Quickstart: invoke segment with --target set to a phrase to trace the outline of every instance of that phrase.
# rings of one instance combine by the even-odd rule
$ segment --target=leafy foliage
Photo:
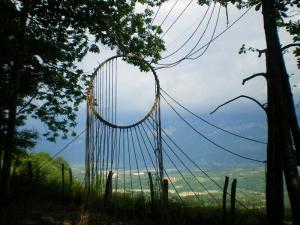
[[[282,21],[278,23],[280,27],[284,27],[290,34],[293,38],[294,43],[299,43],[300,46],[300,20],[294,21],[290,20],[286,23],[283,21]],[[293,53],[297,59],[297,63],[299,70],[300,68],[300,47],[297,47],[293,52]]]
[[[11,95],[10,90],[14,85],[14,71],[18,56],[22,55],[21,72],[21,83],[18,103],[19,107],[18,114],[25,119],[29,115],[46,123],[50,131],[44,134],[51,141],[55,141],[60,134],[64,137],[68,136],[69,129],[76,126],[76,112],[79,108],[79,104],[85,99],[85,84],[90,76],[79,68],[78,64],[88,52],[99,53],[101,44],[117,50],[117,53],[137,55],[141,57],[150,57],[155,61],[159,59],[159,53],[164,47],[163,42],[158,35],[161,31],[159,27],[151,25],[152,10],[146,9],[137,13],[135,9],[136,4],[160,4],[160,0],[152,1],[124,1],[85,0],[73,1],[65,0],[61,1],[53,0],[38,1],[32,0],[15,1],[5,0],[0,0],[0,71],[1,75],[0,82],[0,94],[5,97],[0,100],[1,115],[10,103]],[[25,17],[26,24],[22,37],[22,21]],[[25,7],[29,8],[27,12]]]
[[[13,158],[17,159],[21,157],[22,155],[23,157],[26,156],[29,152],[29,150],[33,148],[36,144],[36,142],[39,136],[37,131],[28,129],[22,129],[24,130],[20,130],[17,134],[17,138],[16,140],[17,144],[17,148],[15,152],[14,153]]]
[[[36,153],[30,154],[25,154],[21,156],[18,158],[18,162],[16,170],[17,175],[21,175],[25,177],[28,177],[28,162],[30,161],[32,164],[32,173],[33,179],[35,182],[53,184],[51,185],[57,184],[61,182],[61,165],[64,164],[65,168],[64,172],[66,179],[68,176],[68,168],[70,167],[67,161],[62,158],[63,157],[58,157],[54,159],[52,159],[48,153],[40,152]]]
[[[17,141],[17,146],[21,149],[27,150],[28,148],[32,148],[36,145],[36,141],[38,137],[38,132],[34,130],[26,129],[24,129],[18,132]]]

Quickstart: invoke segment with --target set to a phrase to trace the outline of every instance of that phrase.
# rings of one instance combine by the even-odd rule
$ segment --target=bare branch
[[[253,101],[258,105],[267,113],[267,111],[263,104],[260,103],[260,102],[253,98],[249,96],[243,95],[241,95],[228,101],[220,105],[214,110],[209,114],[212,114],[218,110],[220,108],[240,98],[246,98]]]
[[[283,51],[291,47],[300,47],[300,43],[291,43],[293,44],[289,44],[281,48],[281,51]],[[258,53],[258,57],[261,57],[263,53],[265,53],[267,49],[265,49],[259,50],[261,49],[256,49],[256,50]]]
[[[267,49],[261,49],[263,50],[257,49],[256,50],[258,53],[258,57],[261,57],[263,53],[265,53]]]
[[[242,85],[246,84],[244,83],[256,77],[261,76],[262,76],[266,78],[267,74],[265,73],[257,73],[255,74],[254,74],[244,79],[243,78]]]
[[[294,44],[289,44],[281,48],[281,51],[283,51],[291,47],[300,47],[300,43],[292,43]]]

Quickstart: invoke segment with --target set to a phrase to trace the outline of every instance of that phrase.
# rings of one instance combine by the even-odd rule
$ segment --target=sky
[[[258,58],[257,52],[249,52],[245,54],[238,54],[239,50],[244,43],[248,47],[262,49],[266,47],[264,35],[262,16],[261,12],[251,9],[245,16],[211,44],[203,56],[195,60],[186,60],[175,67],[157,70],[157,75],[159,79],[161,88],[185,106],[210,121],[224,128],[243,135],[246,135],[266,141],[266,114],[254,103],[248,100],[241,99],[227,105],[212,115],[208,114],[217,106],[239,95],[247,95],[259,100],[262,104],[266,102],[266,81],[262,78],[256,78],[242,85],[242,79],[256,73],[265,72],[265,56]],[[152,76],[145,76],[132,66],[124,63],[120,67],[118,92],[120,97],[118,101],[118,113],[129,120],[124,122],[130,123],[144,116],[151,106],[154,98],[154,81]],[[184,43],[194,30],[205,13],[206,7],[197,5],[195,0],[186,10],[169,32],[163,37],[167,48],[162,54],[163,57],[171,53]],[[206,149],[207,144],[198,138],[181,122],[167,105],[162,100],[162,126],[169,134],[190,150],[198,158],[208,154],[206,150],[198,156],[192,148],[196,145]],[[229,138],[202,124],[198,124],[210,137],[214,136],[217,140],[242,152],[247,150],[243,148],[254,149],[252,154],[265,158],[265,146],[261,147],[250,144],[242,143],[239,139],[229,143]],[[99,63],[114,55],[114,52],[103,46],[99,54],[88,54],[79,66],[87,72],[92,73]],[[290,79],[295,101],[298,102],[300,97],[300,78],[296,63],[291,53],[286,53],[284,57],[289,74],[295,74]],[[61,155],[65,158],[77,163],[84,162],[84,134]],[[205,28],[205,20],[195,35],[183,49],[167,59],[160,61],[160,63],[169,63],[177,60],[187,53],[197,41]],[[54,154],[70,140],[50,144],[41,138],[34,151],[42,150]],[[162,25],[163,30],[167,30],[189,1],[179,1]],[[199,44],[201,46],[209,41],[214,29],[219,8],[215,6],[211,24],[207,29]],[[168,13],[175,1],[169,1],[164,3],[153,23],[160,25]],[[78,125],[76,129],[78,133],[85,128],[86,104],[82,104],[78,114]],[[221,7],[218,25],[215,32],[216,36],[227,27],[226,11]],[[246,11],[238,10],[232,6],[228,6],[228,19],[229,25]],[[279,31],[282,46],[290,43],[291,39],[283,30]],[[37,121],[33,121],[30,126],[43,130],[48,129]],[[223,158],[217,159],[214,153],[206,158],[222,162]],[[195,118],[183,113],[193,123],[198,123]],[[210,7],[208,13],[213,11]],[[137,7],[137,11],[141,9]]]

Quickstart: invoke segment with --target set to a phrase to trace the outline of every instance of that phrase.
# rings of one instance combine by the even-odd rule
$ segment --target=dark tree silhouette
[[[16,149],[16,127],[17,117],[22,117],[24,121],[29,115],[39,119],[47,125],[49,132],[44,134],[51,142],[61,135],[66,138],[70,129],[76,125],[76,112],[80,103],[85,99],[85,93],[84,86],[89,76],[77,66],[88,52],[100,53],[100,44],[116,49],[118,53],[138,55],[140,57],[151,57],[154,61],[160,59],[159,51],[164,49],[163,42],[158,36],[161,31],[159,27],[151,25],[152,11],[147,8],[141,12],[135,12],[135,6],[138,2],[142,4],[160,4],[160,0],[150,1],[120,1],[88,0],[71,1],[67,0],[56,1],[26,0],[0,0],[0,92],[0,130],[1,142],[0,146],[2,166],[0,186],[2,198],[6,198],[9,190],[9,181],[12,156]]]
[[[284,216],[283,191],[283,172],[284,174],[292,210],[294,224],[300,224],[300,180],[297,168],[297,156],[298,158],[298,165],[300,160],[300,136],[291,89],[285,64],[282,51],[291,47],[296,48],[293,52],[298,62],[298,66],[300,66],[300,49],[299,45],[300,35],[300,25],[298,20],[293,20],[293,16],[290,12],[299,10],[300,4],[299,0],[251,0],[225,1],[218,1],[226,7],[230,3],[235,4],[238,8],[251,7],[255,6],[255,10],[262,10],[267,48],[263,50],[257,50],[260,56],[265,53],[266,59],[266,73],[259,73],[245,79],[242,84],[255,77],[263,75],[267,79],[268,95],[268,100],[266,109],[268,121],[268,134],[266,192],[267,200],[267,211],[269,224],[284,224],[283,220]],[[293,38],[293,43],[283,47],[281,45],[277,30],[281,27],[285,28]],[[199,4],[207,4],[210,2],[203,0],[199,0]],[[243,45],[240,53],[246,51]],[[248,49],[256,51],[252,48]]]

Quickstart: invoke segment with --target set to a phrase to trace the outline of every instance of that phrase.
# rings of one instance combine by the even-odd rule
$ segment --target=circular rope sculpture
[[[101,63],[93,74],[89,85],[87,103],[86,146],[85,184],[88,192],[92,190],[104,198],[104,207],[109,207],[109,204],[119,196],[134,198],[141,195],[151,201],[151,207],[158,202],[164,207],[168,199],[184,201],[189,204],[202,204],[206,202],[220,208],[224,196],[231,194],[224,192],[223,187],[200,166],[196,159],[188,154],[189,150],[184,150],[161,126],[160,103],[160,96],[183,122],[189,126],[193,132],[214,146],[226,152],[244,159],[259,162],[263,162],[233,152],[211,140],[185,119],[165,97],[180,105],[184,110],[188,110],[160,88],[157,76],[153,68],[145,61],[136,57],[114,56]],[[125,70],[120,69],[121,60],[136,65],[146,71],[154,77],[154,99],[151,106],[141,118],[129,124],[120,124],[117,111],[119,103],[118,99],[119,93],[118,86],[121,76],[123,79]],[[188,111],[203,122],[223,132],[227,131],[206,121],[192,112]],[[244,202],[236,199],[237,203],[248,211],[252,211]],[[252,141],[258,141],[230,133],[235,136]],[[130,78],[125,84],[130,84]],[[160,197],[161,201],[154,201]],[[163,161],[166,166],[164,169]]]
[[[146,194],[152,198],[161,193],[163,173],[160,115],[160,90],[159,81],[155,72],[149,63],[139,58],[118,55],[110,58],[101,63],[92,76],[88,89],[87,106],[86,161],[85,182],[86,188],[96,190],[105,195],[105,199],[112,195],[137,196]],[[123,75],[117,70],[121,60],[137,65],[153,74],[155,85],[154,101],[148,112],[142,119],[127,125],[122,125],[117,123],[118,87],[119,78]]]

